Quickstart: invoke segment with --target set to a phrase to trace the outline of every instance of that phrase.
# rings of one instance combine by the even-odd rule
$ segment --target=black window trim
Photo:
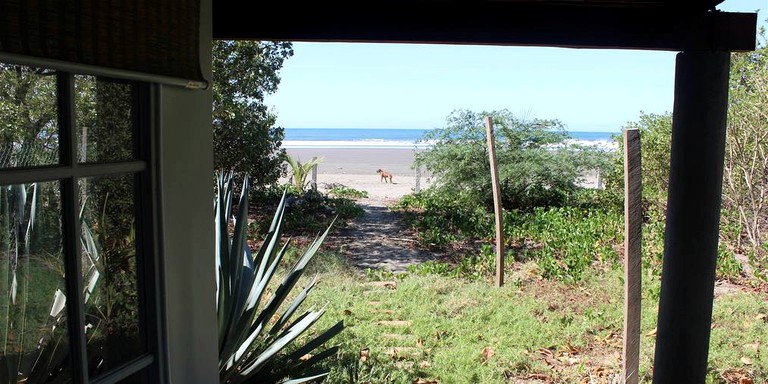
[[[73,383],[109,384],[116,383],[143,370],[150,384],[167,382],[165,362],[166,351],[161,288],[162,269],[160,240],[161,236],[158,207],[160,193],[158,179],[159,168],[157,163],[159,114],[158,110],[159,88],[158,84],[108,79],[113,81],[133,84],[132,96],[134,145],[134,159],[116,162],[78,163],[77,144],[73,136],[76,128],[74,91],[75,77],[74,73],[58,71],[56,75],[58,132],[59,136],[59,164],[38,166],[0,169],[0,177],[3,185],[9,185],[51,181],[59,181],[61,190],[62,241],[66,282],[68,328]],[[139,301],[139,322],[147,352],[105,373],[89,379],[83,303],[81,266],[80,227],[77,217],[79,200],[77,183],[80,178],[134,174],[136,234],[137,261],[137,282]]]

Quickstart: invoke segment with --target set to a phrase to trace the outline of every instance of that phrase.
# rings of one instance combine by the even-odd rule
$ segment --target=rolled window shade
[[[199,60],[199,27],[200,7],[199,0],[0,0],[0,61],[20,62],[29,57],[31,63],[45,63],[48,67],[67,70],[83,67],[85,71],[117,77],[124,77],[162,83],[179,84],[194,88],[204,88],[208,85],[202,75]]]

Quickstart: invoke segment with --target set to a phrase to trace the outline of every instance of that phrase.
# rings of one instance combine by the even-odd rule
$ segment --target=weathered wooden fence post
[[[317,190],[317,172],[318,166],[319,165],[315,164],[312,169],[311,180],[311,187],[313,190]],[[317,161],[317,157],[313,157],[311,162],[315,163]]]
[[[638,384],[638,378],[640,337],[641,303],[641,272],[642,268],[641,255],[642,229],[642,198],[641,146],[640,135],[638,129],[626,129],[624,133],[624,151],[625,237],[624,241],[625,265],[624,292],[625,296],[624,315],[623,360],[623,375],[625,384]]]
[[[603,189],[603,181],[601,172],[598,168],[597,172],[596,183],[596,189]]]
[[[416,171],[415,182],[414,191],[415,193],[419,193],[420,191],[420,186],[421,172],[421,168],[417,166]]]
[[[503,230],[503,222],[501,200],[501,196],[495,148],[495,141],[491,117],[486,117],[485,119],[489,152],[489,156],[494,205],[496,229],[496,270],[495,283],[498,288],[504,285],[504,253]]]

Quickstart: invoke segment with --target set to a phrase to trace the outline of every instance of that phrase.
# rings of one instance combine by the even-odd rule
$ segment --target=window
[[[157,261],[154,237],[151,162],[151,118],[150,85],[13,65],[0,64],[0,294],[0,384],[29,382],[54,383],[152,383],[159,377],[158,349]]]

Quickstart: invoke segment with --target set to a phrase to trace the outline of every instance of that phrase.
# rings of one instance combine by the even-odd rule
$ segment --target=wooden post
[[[495,148],[495,141],[491,117],[486,117],[485,119],[489,152],[489,156],[494,205],[496,229],[496,270],[495,283],[498,288],[504,285],[504,253],[503,230],[503,222],[501,200],[501,196]]]
[[[318,164],[314,165],[312,169],[311,180],[311,187],[313,190],[317,190],[317,172]],[[317,159],[317,157],[313,157],[312,160],[313,164]]]
[[[420,191],[420,186],[421,172],[421,168],[419,167],[416,168],[415,184],[414,191],[415,193],[419,193]]]
[[[714,292],[715,272],[719,234],[719,220],[724,162],[730,54],[726,52],[706,51],[688,51],[677,54],[676,63],[669,185],[658,323],[654,364],[654,383],[704,383],[706,375]]]
[[[642,224],[643,217],[642,212],[641,146],[639,130],[635,129],[629,129],[624,131],[624,175],[625,197],[625,239],[624,243],[625,257],[624,294],[625,298],[624,315],[623,360],[624,384],[638,384],[640,335],[641,307],[641,275],[642,267],[641,258]]]
[[[603,183],[601,171],[598,168],[597,172],[596,183],[596,189],[603,189]]]

